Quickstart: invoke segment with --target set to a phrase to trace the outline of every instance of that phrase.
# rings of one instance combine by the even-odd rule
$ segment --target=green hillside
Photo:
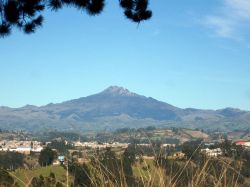
[[[14,172],[11,173],[12,177],[15,178],[15,179],[21,187],[26,185],[30,183],[33,177],[37,177],[41,175],[45,176],[43,177],[48,177],[52,171],[55,175],[58,183],[59,182],[66,184],[66,170],[61,166],[46,166],[48,167],[43,167],[35,169],[29,170],[23,169],[19,169]],[[69,176],[69,184],[70,184],[72,180],[72,176]]]

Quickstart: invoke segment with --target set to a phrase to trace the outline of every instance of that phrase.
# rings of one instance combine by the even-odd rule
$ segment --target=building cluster
[[[207,149],[203,149],[200,151],[204,153],[208,156],[215,157],[222,155],[223,153],[221,149],[222,148],[217,148],[213,149],[205,148]],[[245,141],[241,140],[243,141],[238,141],[234,142],[237,146],[241,146],[246,149],[250,149],[250,141]],[[209,143],[211,144],[206,144],[204,145],[210,146],[215,144],[213,143]]]
[[[93,149],[100,148],[105,148],[109,147],[114,148],[127,148],[129,144],[130,143],[118,143],[120,142],[106,143],[90,142],[83,142],[77,141],[72,143],[76,147],[95,148]],[[137,144],[138,146],[151,147],[152,147],[152,144],[146,143],[140,143],[142,144]],[[174,147],[177,145],[175,144],[162,144],[161,147]]]
[[[1,140],[3,141],[0,141],[0,151],[4,151],[5,152],[9,151],[12,152],[16,152],[24,154],[30,154],[32,152],[39,153],[44,148],[41,146],[41,142],[35,141],[21,141],[13,140],[9,141],[5,140]]]
[[[112,148],[127,148],[129,144],[127,143],[121,143],[117,142],[111,143],[106,143],[90,142],[84,142],[76,141],[78,142],[73,142],[73,144],[76,148],[77,147],[92,148],[95,149],[99,148],[100,149],[109,147]]]

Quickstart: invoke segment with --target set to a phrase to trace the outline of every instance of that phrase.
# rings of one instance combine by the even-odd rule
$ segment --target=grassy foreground
[[[155,166],[153,160],[145,160],[141,163],[137,162],[133,167],[133,173],[136,178],[140,178],[141,181],[143,186],[154,187],[159,186],[163,187],[164,186],[178,187],[178,185],[174,183],[167,183],[167,182],[170,178],[169,179],[170,176],[165,175],[163,170]],[[48,166],[46,167],[42,167],[30,170],[24,169],[19,169],[14,172],[11,172],[12,177],[15,178],[15,179],[19,186],[24,187],[29,185],[33,177],[37,177],[41,175],[45,176],[43,177],[48,177],[52,171],[55,175],[58,183],[59,182],[60,182],[66,186],[66,170],[61,166]],[[194,176],[194,181],[193,187],[199,186],[208,186],[203,184],[202,185],[204,179],[199,179],[198,183],[194,182],[198,178]],[[250,180],[248,179],[247,179],[244,184],[240,185],[235,184],[229,186],[242,187],[249,187],[250,185]],[[114,187],[117,185],[111,181],[108,186],[103,183],[103,186],[107,186]],[[69,186],[73,181],[73,177],[69,175]],[[212,186],[224,187],[225,186],[219,183],[218,183],[213,185]],[[206,172],[202,174],[202,169],[198,172],[202,175],[206,174]],[[127,185],[128,184],[124,184],[120,186],[122,186],[126,187]]]
[[[9,173],[12,175],[12,176],[21,187],[25,186],[29,186],[30,183],[33,177],[37,177],[41,175],[45,177],[48,177],[52,171],[55,175],[58,183],[59,182],[66,184],[66,170],[61,166],[48,166],[46,167],[42,167],[34,169],[29,170],[25,169],[19,169],[14,172]],[[72,182],[72,176],[69,175],[69,183]]]

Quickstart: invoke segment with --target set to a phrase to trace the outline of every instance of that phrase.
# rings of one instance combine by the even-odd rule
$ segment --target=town
[[[99,171],[100,164],[113,168],[109,164],[113,163],[115,159],[128,163],[132,170],[135,178],[139,177],[138,172],[146,171],[150,173],[161,168],[168,167],[180,167],[184,164],[190,162],[191,165],[196,164],[205,159],[212,164],[213,160],[223,165],[226,163],[231,165],[231,159],[243,159],[244,163],[242,171],[245,176],[250,176],[248,155],[250,152],[250,132],[232,132],[225,134],[217,132],[210,133],[198,130],[179,128],[163,128],[148,127],[137,129],[118,129],[114,132],[110,132],[91,134],[81,134],[69,132],[47,132],[44,134],[33,134],[22,132],[0,131],[0,167],[9,173],[19,185],[23,186],[23,183],[42,180],[38,177],[46,171],[50,171],[54,177],[58,178],[58,184],[72,183],[76,184],[78,180],[78,174],[73,171],[79,169],[79,175],[86,175],[80,172],[82,166],[94,168],[102,173],[102,169]],[[23,176],[23,172],[31,176],[32,181],[28,181]],[[49,181],[52,180],[48,174],[42,177]],[[182,165],[169,166],[170,161]],[[249,179],[247,178],[240,183],[248,184]],[[115,167],[120,168],[119,164]],[[145,176],[146,178],[151,176]]]
[[[223,139],[221,134],[217,133],[209,134],[198,130],[184,129],[158,129],[150,127],[142,129],[119,129],[113,133],[97,134],[93,137],[89,138],[89,141],[81,141],[80,135],[78,140],[68,138],[64,133],[61,137],[60,134],[45,141],[33,140],[36,138],[31,136],[25,138],[26,140],[20,140],[19,132],[15,139],[6,138],[5,134],[11,134],[8,132],[1,132],[0,148],[0,152],[15,152],[27,155],[34,153],[38,154],[46,147],[50,147],[59,154],[67,152],[61,150],[62,147],[71,153],[75,151],[86,153],[90,150],[100,150],[110,148],[116,150],[122,151],[128,148],[130,144],[135,144],[143,149],[152,148],[155,144],[159,144],[161,149],[165,149],[175,155],[185,155],[181,151],[181,146],[186,143],[198,140],[202,141],[201,152],[211,156],[219,156],[223,154],[220,145],[226,139]],[[232,143],[245,149],[250,149],[250,133],[244,132],[230,132],[227,136]],[[57,147],[59,144],[61,146],[58,150]],[[12,132],[13,136],[16,134]],[[21,138],[23,139],[23,133]],[[76,133],[75,136],[79,136]],[[133,139],[130,139],[132,135]],[[62,136],[65,135],[65,138]]]

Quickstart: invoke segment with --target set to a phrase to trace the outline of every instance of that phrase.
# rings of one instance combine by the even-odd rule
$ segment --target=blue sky
[[[11,36],[0,40],[0,105],[18,107],[28,104],[39,105],[44,105],[51,102],[55,103],[90,95],[101,91],[111,85],[117,85],[125,87],[134,92],[161,100],[182,108],[192,107],[207,109],[215,109],[227,107],[233,107],[250,110],[250,0],[211,0],[207,1],[193,0],[185,1],[181,0],[169,1],[161,0],[157,1],[151,0],[150,7],[154,13],[151,20],[137,25],[124,18],[122,10],[118,5],[118,1],[106,0],[107,4],[101,16],[89,17],[84,13],[72,8],[65,8],[57,12],[46,12],[44,26],[32,35],[26,35],[14,29]]]

